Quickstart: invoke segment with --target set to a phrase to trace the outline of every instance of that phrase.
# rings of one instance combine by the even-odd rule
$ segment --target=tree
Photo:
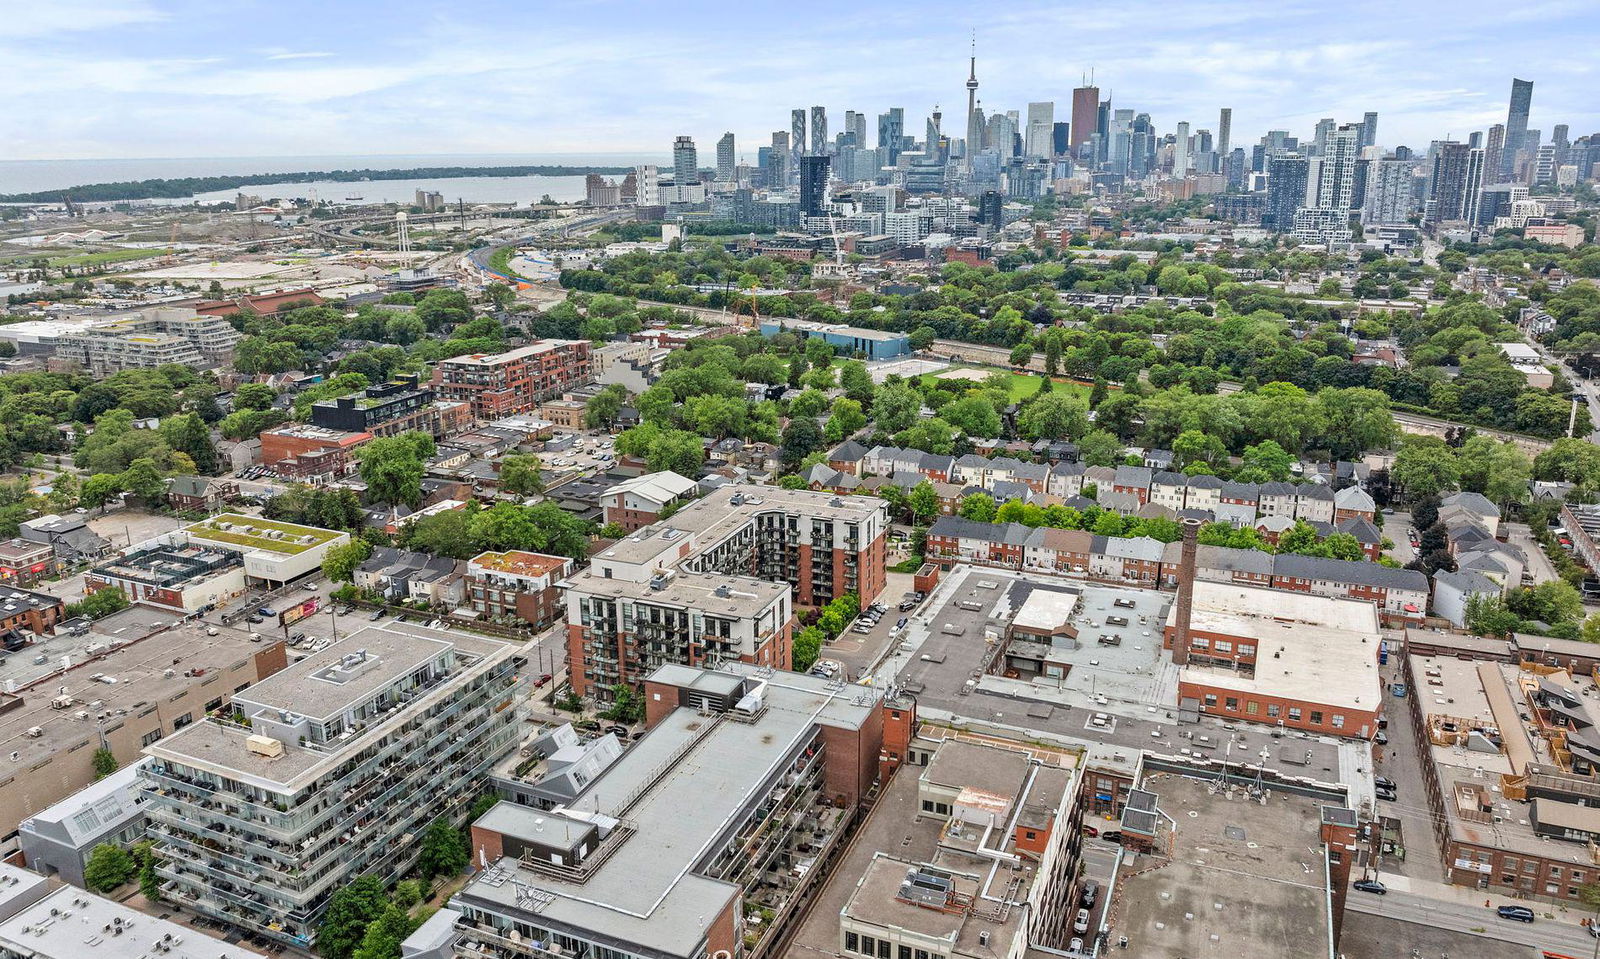
[[[1297,520],[1293,526],[1281,534],[1277,543],[1277,552],[1287,554],[1306,554],[1318,543],[1319,537],[1315,529],[1305,521]]]
[[[872,406],[872,413],[878,428],[887,433],[893,434],[909,428],[916,422],[917,415],[922,405],[921,395],[906,383],[887,383],[877,389]]]
[[[418,923],[409,916],[403,907],[397,902],[388,905],[376,921],[367,927],[360,943],[352,954],[352,959],[400,959],[402,942],[415,930]]]
[[[434,455],[436,447],[430,435],[419,432],[411,432],[400,435],[371,440],[358,450],[360,475],[368,488],[368,497],[375,502],[392,505],[404,505],[415,509],[421,501],[421,481],[425,472],[425,459]]]
[[[131,854],[121,847],[107,843],[102,843],[93,848],[84,870],[84,883],[90,891],[103,893],[110,892],[133,878],[138,868]]]
[[[276,390],[268,384],[244,383],[235,388],[233,395],[232,406],[234,410],[265,410],[270,408],[277,394]]]
[[[455,876],[462,872],[470,861],[470,844],[463,832],[441,817],[429,824],[421,839],[417,870],[426,880],[438,876]]]
[[[823,440],[822,431],[815,420],[807,415],[792,418],[783,431],[780,458],[787,467],[794,468],[807,455],[821,447]]]
[[[924,480],[914,487],[906,496],[906,504],[912,515],[913,520],[919,524],[928,522],[939,514],[939,499],[936,491],[930,481]]]
[[[500,459],[499,481],[501,489],[521,495],[531,495],[543,491],[542,465],[538,456],[530,454],[505,454]]]
[[[1390,472],[1391,483],[1403,489],[1408,496],[1434,496],[1454,489],[1459,485],[1460,471],[1454,452],[1436,437],[1409,437],[1396,454],[1395,462]]]
[[[80,489],[79,504],[83,508],[92,509],[103,505],[122,491],[120,474],[101,473],[89,476],[84,480]]]
[[[599,715],[603,718],[626,724],[640,722],[644,716],[644,702],[635,689],[626,683],[616,683],[611,687],[612,699],[611,705]]]
[[[138,842],[133,848],[134,857],[138,864],[138,876],[141,893],[150,904],[161,902],[161,882],[156,870],[156,858],[153,851],[153,842],[149,840]]]
[[[92,757],[92,765],[96,781],[103,778],[118,770],[119,764],[113,752],[103,747],[96,749]]]
[[[605,387],[589,399],[585,409],[585,425],[592,429],[603,428],[608,429],[614,425],[627,398],[627,390],[616,383]]]
[[[354,571],[371,556],[374,548],[372,544],[363,539],[355,538],[348,543],[330,548],[325,555],[321,568],[324,574],[333,582],[352,583]]]
[[[171,450],[187,454],[194,463],[199,475],[214,476],[220,471],[218,453],[211,439],[210,430],[199,416],[191,413],[173,416],[162,423],[161,432]]]
[[[795,671],[802,672],[809,670],[815,663],[828,637],[822,629],[815,625],[802,628],[794,637],[792,645],[792,666]]]
[[[999,436],[1001,424],[999,415],[991,401],[981,395],[972,395],[946,403],[940,410],[940,417],[953,426],[970,436],[990,438]]]
[[[127,608],[130,604],[126,593],[119,587],[97,589],[87,594],[83,600],[72,604],[68,604],[65,610],[69,617],[85,616],[95,621]]]
[[[1505,601],[1499,597],[1480,593],[1469,596],[1464,612],[1464,623],[1468,629],[1479,635],[1505,637],[1521,628],[1521,619],[1507,607]]]
[[[690,479],[699,479],[705,451],[700,437],[696,434],[680,430],[667,430],[662,432],[651,446],[647,459],[647,465],[652,472],[671,471]]]
[[[845,390],[846,396],[860,404],[865,409],[873,404],[876,388],[871,377],[862,361],[851,360],[842,364],[839,370],[839,386]]]
[[[1115,436],[1103,430],[1097,429],[1083,436],[1078,442],[1080,459],[1086,464],[1092,466],[1111,466],[1116,464],[1122,454],[1123,448],[1122,442]]]
[[[973,493],[963,498],[958,508],[958,515],[971,521],[988,523],[994,521],[997,508],[994,499],[986,493]]]
[[[840,397],[833,402],[825,433],[826,437],[830,442],[837,442],[851,436],[867,424],[867,417],[862,411],[861,403],[848,397]]]
[[[369,926],[377,920],[389,907],[383,881],[378,876],[364,875],[337,888],[329,900],[329,904],[317,934],[317,946],[322,955],[328,959],[350,959],[362,941]]]
[[[1023,438],[1037,440],[1041,439],[1056,440],[1080,437],[1088,431],[1087,406],[1082,400],[1064,393],[1052,392],[1041,396],[1024,405],[1017,418],[1017,427]]]

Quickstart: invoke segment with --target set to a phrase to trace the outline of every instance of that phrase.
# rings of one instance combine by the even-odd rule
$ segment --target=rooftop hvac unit
[[[251,753],[268,758],[280,758],[285,752],[283,743],[279,740],[272,737],[260,735],[250,735],[246,742],[247,748]]]

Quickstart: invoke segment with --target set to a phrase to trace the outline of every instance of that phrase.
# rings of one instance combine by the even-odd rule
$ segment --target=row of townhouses
[[[946,515],[928,528],[926,558],[945,566],[966,563],[1085,577],[1143,586],[1175,585],[1180,564],[1179,545],[1145,537],[1106,537],[1083,531],[1044,527],[1032,528],[1016,523],[984,523]],[[1421,621],[1429,602],[1429,580],[1420,572],[1372,563],[1219,547],[1201,547],[1198,560],[1200,578],[1371,601],[1390,619]]]
[[[1260,517],[1283,517],[1333,525],[1349,519],[1375,520],[1377,506],[1369,494],[1355,484],[1336,491],[1323,483],[1238,483],[1207,475],[1189,475],[1142,466],[1097,467],[1068,462],[1042,464],[1006,457],[987,458],[973,453],[958,457],[892,447],[865,448],[850,440],[829,453],[828,468],[855,478],[878,476],[914,484],[923,481],[1004,491],[1025,489],[1044,501],[1066,502],[1082,495],[1092,485],[1097,505],[1129,516],[1151,503],[1176,513],[1243,526],[1254,525]],[[827,486],[852,484],[837,476]]]

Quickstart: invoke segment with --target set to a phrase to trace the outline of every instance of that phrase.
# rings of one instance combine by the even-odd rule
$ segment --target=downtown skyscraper
[[[720,182],[732,182],[735,178],[736,157],[735,152],[735,135],[731,132],[726,132],[719,140],[717,146],[717,168],[716,179]]]
[[[1073,90],[1069,137],[1070,152],[1075,159],[1081,155],[1084,144],[1089,143],[1099,126],[1098,121],[1100,91],[1098,87],[1087,84]]]
[[[1527,149],[1527,136],[1533,86],[1533,81],[1513,78],[1500,163],[1500,173],[1503,179],[1509,179],[1515,174],[1519,152]]]

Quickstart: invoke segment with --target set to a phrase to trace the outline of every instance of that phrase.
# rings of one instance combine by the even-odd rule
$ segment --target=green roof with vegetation
[[[220,514],[216,517],[194,524],[186,529],[191,538],[292,555],[326,543],[345,534],[335,531],[235,514]],[[281,534],[281,538],[273,537],[273,533]]]

